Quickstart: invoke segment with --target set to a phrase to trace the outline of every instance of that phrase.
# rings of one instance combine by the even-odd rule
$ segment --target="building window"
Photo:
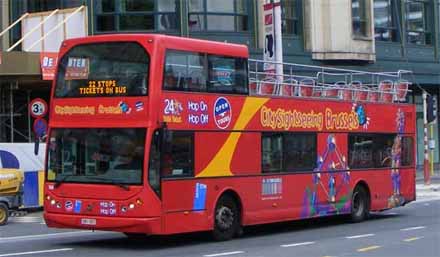
[[[369,18],[368,11],[368,7],[367,0],[352,0],[352,28],[353,34],[354,36],[367,37],[369,36],[369,27],[368,16]]]
[[[127,31],[177,31],[179,23],[178,13],[178,0],[120,0],[98,0],[95,2],[96,24],[96,32]]]
[[[188,25],[190,31],[234,31],[239,32],[244,31],[248,31],[248,25],[247,0],[189,0],[189,14]]]
[[[282,25],[282,31],[283,35],[298,35],[299,26],[298,11],[299,10],[298,5],[298,1],[296,0],[281,0],[281,7],[282,15],[281,13]]]
[[[406,3],[406,22],[407,42],[409,43],[421,45],[432,45],[432,35],[428,26],[428,18],[429,2],[420,0],[408,0]]]
[[[27,0],[27,12],[40,12],[51,11],[57,9],[62,9],[78,7],[85,4],[86,1],[82,0],[41,0],[37,1],[33,0]]]
[[[315,168],[316,164],[317,151],[316,150],[317,139],[316,134],[302,133],[263,133],[262,138],[262,170],[264,173],[277,172],[311,171]]]
[[[394,19],[395,21],[394,11],[397,6],[395,6],[396,2],[393,0],[374,0],[374,13],[375,35],[375,39],[379,41],[388,41],[395,42],[399,41],[397,32],[398,30],[395,24]]]

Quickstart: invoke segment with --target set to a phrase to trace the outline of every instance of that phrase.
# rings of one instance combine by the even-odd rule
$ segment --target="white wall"
[[[32,45],[59,24],[78,8],[72,8],[70,9],[66,9],[60,10],[54,15],[49,18],[45,23],[40,26],[37,25],[52,13],[52,11],[47,12],[35,13],[30,14],[29,16],[22,21],[22,36],[38,27],[34,32],[30,33],[28,37],[26,37],[22,44],[24,51],[35,52],[58,52],[61,44],[63,40],[76,37],[83,37],[88,35],[87,14],[87,8],[84,8],[79,12],[75,14],[65,23],[55,30],[39,43],[30,49]]]
[[[374,30],[372,17],[374,17],[372,0],[369,0],[369,36],[361,38],[353,36],[352,29],[351,0],[305,0],[304,17],[304,24],[305,44],[307,49],[312,52],[312,58],[320,60],[358,60],[375,61],[375,47]]]
[[[19,163],[19,169],[25,171],[35,171],[44,169],[44,163],[46,144],[40,142],[39,149],[39,154],[36,156],[34,153],[34,143],[0,143],[0,150],[8,152],[12,154],[18,159]],[[2,166],[2,162],[0,159],[0,168],[7,168]]]

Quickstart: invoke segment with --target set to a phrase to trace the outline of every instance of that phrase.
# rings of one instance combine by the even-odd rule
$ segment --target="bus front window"
[[[110,129],[106,128],[84,129],[60,129],[58,128],[51,131],[49,144],[48,173],[47,177],[48,181],[61,182],[95,183],[112,184],[142,184],[142,176],[144,157],[145,129],[135,129],[131,128],[123,129]]]
[[[99,43],[79,45],[74,47],[62,57],[58,67],[58,72],[55,93],[56,98],[78,97],[123,96],[143,96],[148,94],[148,82],[149,56],[143,47],[136,43],[132,42],[109,42],[107,43]]]

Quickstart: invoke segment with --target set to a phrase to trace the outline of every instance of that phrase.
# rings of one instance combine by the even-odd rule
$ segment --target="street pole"
[[[277,81],[278,83],[282,83],[283,79],[283,58],[282,37],[282,29],[281,8],[281,4],[280,0],[274,0],[273,5],[274,23],[275,45],[275,61],[277,62],[276,69]]]
[[[427,97],[427,93],[424,89],[422,93],[423,103],[423,112],[424,132],[424,168],[424,181],[425,185],[430,185],[430,173],[429,171],[430,167],[429,163],[428,142],[428,132],[427,111],[427,102],[426,104]]]
[[[430,176],[434,176],[434,144],[430,146]],[[434,122],[435,121],[431,122],[429,126],[430,126],[430,141],[433,141],[430,143],[434,143]]]

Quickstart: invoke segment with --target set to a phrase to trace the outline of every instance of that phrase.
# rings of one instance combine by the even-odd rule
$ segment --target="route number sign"
[[[44,100],[40,98],[35,98],[37,99],[33,99],[29,105],[29,111],[32,117],[35,118],[40,118],[45,116],[48,110],[48,106],[45,100]]]

